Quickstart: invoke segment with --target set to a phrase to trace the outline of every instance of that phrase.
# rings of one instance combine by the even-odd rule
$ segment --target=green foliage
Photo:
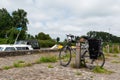
[[[41,33],[37,33],[39,34],[35,36],[37,38],[35,39],[42,40],[51,40],[51,36],[50,38],[49,34],[46,34],[42,32],[39,32]]]
[[[40,48],[41,47],[51,47],[56,44],[56,41],[52,39],[49,35],[50,34],[46,34],[42,32],[39,33],[39,34],[34,37],[39,41]]]
[[[87,36],[91,38],[102,39],[103,42],[108,42],[115,43],[119,43],[120,41],[120,37],[118,37],[109,33],[105,32],[99,32],[95,31],[91,31],[87,33]]]
[[[80,75],[81,75],[83,74],[77,71],[75,74],[79,76]]]
[[[22,9],[18,9],[17,11],[13,11],[12,15],[13,19],[14,27],[18,28],[16,27],[22,27],[22,28],[25,32],[27,29],[28,20],[27,17],[27,12],[26,12]]]
[[[25,61],[20,60],[18,61],[16,62],[18,63],[25,63]]]
[[[25,63],[25,61],[18,61],[14,63],[13,66],[17,68],[22,67],[31,66],[33,64],[29,63]]]
[[[13,24],[12,23],[12,18],[5,8],[1,8],[3,9],[0,9],[0,37],[2,38],[6,38],[6,32],[11,28]]]
[[[48,67],[49,68],[54,68],[53,65],[49,64]]]
[[[39,40],[40,47],[51,47],[56,44],[56,42],[52,40]]]
[[[55,56],[42,56],[44,57],[39,57],[41,58],[37,61],[43,63],[45,63],[52,62],[54,62],[52,63],[57,62],[57,57]]]
[[[14,63],[13,66],[18,68],[19,67],[24,67],[25,65],[24,61],[18,61]]]
[[[8,39],[6,39],[0,38],[0,44],[6,44],[7,43]]]
[[[109,71],[106,69],[102,68],[98,66],[96,66],[92,71],[95,73],[102,73],[109,74],[113,73],[113,71]]]
[[[17,29],[18,27],[22,27],[22,30],[18,38],[19,40],[23,40],[27,38],[26,37],[27,33],[26,35],[28,21],[27,18],[27,12],[26,12],[22,9],[18,9],[17,11],[13,11],[11,16],[10,14],[9,14],[6,9],[2,8],[1,10],[0,8],[0,38],[4,38],[2,39],[7,38],[8,39],[7,42],[9,44],[14,43],[16,37],[19,32]],[[4,42],[0,42],[0,43],[4,44],[2,43],[6,43],[6,39]]]
[[[9,66],[4,66],[3,69],[7,70],[13,67]]]
[[[120,44],[116,43],[110,43],[109,46],[109,53],[114,53],[115,54],[120,53]],[[108,52],[108,48],[105,46],[104,45],[103,50],[106,54]]]
[[[61,40],[60,39],[58,36],[56,39],[57,43]]]

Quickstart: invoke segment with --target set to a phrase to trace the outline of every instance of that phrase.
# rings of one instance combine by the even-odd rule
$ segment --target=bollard
[[[76,57],[75,62],[76,68],[80,68],[81,60],[80,61],[81,53],[80,44],[79,40],[76,44]]]

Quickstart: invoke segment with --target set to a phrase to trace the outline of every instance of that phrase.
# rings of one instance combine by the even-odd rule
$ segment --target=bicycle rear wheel
[[[61,65],[66,67],[68,64],[69,66],[69,64],[71,60],[71,49],[68,47],[63,47],[60,51],[59,55],[60,65]]]
[[[86,53],[83,54],[84,62],[85,66],[88,68],[95,68],[93,67],[98,66],[102,68],[104,66],[105,60],[104,54],[101,52],[98,54],[97,59],[90,59],[90,54],[86,52]]]

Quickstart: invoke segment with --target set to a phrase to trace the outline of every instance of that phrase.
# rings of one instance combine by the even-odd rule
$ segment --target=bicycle
[[[60,49],[59,57],[60,63],[60,65],[65,66],[69,65],[69,64],[71,61],[72,56],[71,51],[73,51],[73,53],[76,53],[75,49],[72,48],[71,45],[74,40],[76,37],[73,35],[70,34],[65,36],[67,36],[67,43],[61,48],[63,49]]]
[[[81,63],[83,62],[86,67],[90,68],[96,66],[98,66],[103,67],[103,66],[105,62],[105,58],[103,52],[102,53],[101,41],[96,39],[85,39],[85,42],[81,43],[81,58],[80,56]],[[74,36],[72,35],[67,35],[67,42],[60,51],[59,55],[60,65],[67,67],[66,66],[71,62],[72,54],[77,52],[74,50],[76,49],[71,48],[71,46]],[[77,41],[78,40],[74,41],[77,42]]]

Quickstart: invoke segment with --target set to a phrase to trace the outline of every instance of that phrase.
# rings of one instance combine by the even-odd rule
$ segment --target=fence
[[[106,45],[103,49],[104,52],[107,53],[120,53],[120,44],[112,44],[110,45]]]

